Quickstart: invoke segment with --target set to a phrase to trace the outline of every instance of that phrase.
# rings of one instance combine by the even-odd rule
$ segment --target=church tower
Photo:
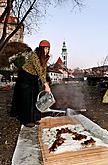
[[[67,50],[65,41],[63,42],[62,53],[61,53],[65,67],[67,68]]]

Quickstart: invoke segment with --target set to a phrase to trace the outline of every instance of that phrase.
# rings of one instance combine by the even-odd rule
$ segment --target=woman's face
[[[50,48],[48,47],[44,47],[45,57],[48,53],[49,55]]]

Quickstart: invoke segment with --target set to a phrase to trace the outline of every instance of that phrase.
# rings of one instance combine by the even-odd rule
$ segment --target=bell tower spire
[[[62,53],[61,53],[65,67],[67,68],[67,50],[65,41],[63,42]]]

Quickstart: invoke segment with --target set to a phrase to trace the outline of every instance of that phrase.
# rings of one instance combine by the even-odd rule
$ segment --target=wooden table
[[[44,144],[43,145],[42,138],[42,129],[47,128],[49,128],[63,125],[68,124],[79,124],[79,121],[78,121],[74,119],[70,119],[69,117],[65,116],[60,116],[62,117],[47,118],[43,118],[40,123],[39,130],[39,135],[38,133],[39,141],[41,148],[43,160],[44,165],[108,165],[108,148],[104,147],[95,147],[85,148],[78,151],[73,151],[65,152],[57,154],[53,153],[49,153],[48,146]]]

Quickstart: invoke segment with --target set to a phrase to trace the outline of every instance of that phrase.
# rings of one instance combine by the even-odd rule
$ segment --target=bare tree
[[[79,8],[82,7],[83,3],[81,2],[84,0],[7,0],[7,5],[4,11],[0,17],[0,23],[4,24],[3,25],[3,29],[2,34],[0,41],[0,57],[5,47],[12,36],[19,30],[22,25],[23,24],[27,32],[30,33],[34,27],[36,29],[38,26],[41,19],[41,18],[46,16],[46,12],[49,6],[53,6],[62,5],[63,3],[67,3],[67,1],[70,1],[72,4],[73,9],[74,7],[78,6]],[[16,18],[17,16],[17,20],[15,29],[14,29],[8,36],[6,32],[7,30],[8,20],[10,13],[11,11]]]
[[[107,64],[105,63],[108,63],[108,55],[107,55],[104,60],[103,65],[103,66]]]

